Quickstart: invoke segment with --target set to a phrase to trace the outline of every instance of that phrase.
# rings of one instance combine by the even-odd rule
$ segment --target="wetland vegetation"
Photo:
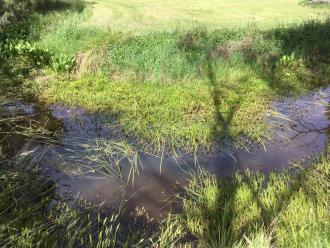
[[[271,3],[267,1],[156,1],[152,0],[130,1],[100,0],[93,1],[67,0],[7,0],[0,3],[0,246],[9,247],[330,247],[330,169],[328,137],[329,133],[330,31],[330,9],[327,3],[288,0]],[[213,159],[215,165],[209,166],[209,156],[219,156],[226,152],[226,159]],[[273,110],[273,102],[285,107]],[[252,157],[251,161],[238,161],[242,158]],[[275,144],[284,150],[274,150]],[[157,204],[153,198],[163,198]],[[261,155],[264,164],[258,164]],[[230,159],[235,166],[226,164]],[[300,145],[291,149],[290,144]],[[294,110],[292,100],[298,107]]]

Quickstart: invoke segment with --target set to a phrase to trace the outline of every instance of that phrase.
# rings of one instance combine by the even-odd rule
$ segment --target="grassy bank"
[[[105,169],[104,176],[122,176],[120,162],[124,158],[129,160],[133,175],[138,158],[135,143],[149,150],[163,151],[167,148],[179,149],[193,153],[203,148],[208,151],[230,141],[241,147],[250,141],[259,142],[272,138],[263,117],[272,101],[287,96],[295,96],[319,87],[330,85],[330,20],[326,18],[330,11],[326,6],[313,6],[295,1],[278,1],[274,4],[269,1],[206,1],[201,2],[181,1],[112,1],[98,0],[94,2],[45,0],[40,6],[32,5],[22,19],[12,18],[10,25],[1,23],[0,42],[0,94],[11,92],[33,97],[48,104],[58,104],[81,107],[90,112],[111,112],[113,117],[106,125],[124,134],[125,141],[118,143],[109,141],[95,146],[84,146],[85,152],[78,146],[72,151],[83,157],[80,161],[74,157],[64,163],[59,155],[52,163],[69,171],[84,166],[92,171]],[[34,150],[17,151],[29,141],[52,144],[52,133],[30,120],[27,112],[14,118],[5,107],[0,127],[0,247],[133,247],[216,247],[330,247],[330,225],[330,166],[329,157],[318,158],[305,167],[297,166],[289,170],[266,175],[246,172],[219,179],[203,171],[196,172],[177,201],[183,205],[179,212],[171,214],[161,223],[129,216],[122,206],[112,209],[92,205],[83,200],[60,197],[57,183],[44,176],[38,167],[39,158]],[[7,137],[13,137],[16,129],[22,134],[21,140],[13,138],[10,144],[4,144]],[[20,123],[26,117],[28,128]]]
[[[113,112],[116,126],[121,126],[125,134],[132,136],[142,145],[152,143],[158,150],[161,144],[191,151],[202,147],[209,149],[218,145],[220,140],[229,140],[241,143],[243,138],[259,142],[267,138],[267,129],[262,116],[267,109],[270,102],[279,97],[298,94],[328,84],[330,79],[329,54],[330,21],[312,21],[307,23],[285,26],[264,30],[253,27],[241,29],[225,29],[210,31],[204,28],[198,28],[188,31],[154,32],[140,35],[136,34],[108,33],[100,47],[78,54],[75,76],[56,76],[37,84],[37,95],[43,100],[49,103],[58,103],[83,107],[90,111]]]

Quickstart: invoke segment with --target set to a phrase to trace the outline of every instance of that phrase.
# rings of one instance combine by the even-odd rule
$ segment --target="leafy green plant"
[[[296,68],[301,66],[302,64],[302,59],[297,59],[294,53],[290,54],[292,55],[283,55],[277,63],[278,68],[279,67],[282,67],[292,69],[296,69]]]
[[[293,53],[289,55],[283,55],[276,63],[275,76],[280,80],[289,84],[292,84],[296,82],[300,82],[301,80],[302,79],[307,80],[308,78],[308,70],[306,67],[302,58],[298,58],[295,54],[296,53]]]
[[[0,46],[1,57],[6,58],[12,57],[15,56],[24,56],[30,59],[31,62],[38,66],[45,65],[49,64],[49,61],[51,56],[47,49],[41,49],[37,47],[35,43],[32,43],[28,41],[22,40],[7,40],[4,44]]]
[[[58,72],[69,71],[75,66],[75,58],[72,56],[68,56],[61,54],[58,56],[53,56],[51,60],[51,65],[52,69]]]
[[[0,49],[1,57],[5,59],[5,58],[12,59],[16,56],[27,57],[34,65],[39,66],[50,66],[54,71],[59,72],[69,71],[73,68],[75,64],[75,60],[74,56],[67,56],[62,54],[58,55],[51,54],[47,48],[42,49],[38,47],[36,43],[32,43],[28,41],[24,40],[5,40],[7,41],[0,45]]]

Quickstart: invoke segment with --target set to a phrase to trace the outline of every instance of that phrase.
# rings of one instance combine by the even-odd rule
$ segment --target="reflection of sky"
[[[68,190],[74,195],[78,194],[95,203],[105,202],[110,204],[121,198],[124,191],[132,209],[136,206],[144,206],[153,216],[162,213],[159,209],[167,204],[167,200],[179,190],[180,186],[185,184],[191,168],[194,168],[195,163],[193,158],[189,156],[184,156],[176,160],[171,154],[162,160],[158,157],[140,153],[141,164],[134,180],[134,187],[124,184],[116,179],[112,179],[96,173],[85,176],[77,176],[80,173],[72,173],[75,169],[73,164],[79,165],[84,162],[81,158],[84,154],[84,147],[94,148],[96,139],[109,139],[114,136],[114,131],[109,129],[108,124],[113,117],[109,114],[95,114],[89,115],[80,109],[70,109],[53,106],[48,111],[39,114],[39,121],[41,115],[47,113],[49,126],[54,130],[63,128],[64,130],[61,136],[61,145],[49,146],[50,150],[54,151],[61,156],[50,162],[51,156],[49,152],[45,159],[43,168],[45,173],[59,182],[60,193],[64,194]],[[294,161],[300,160],[322,151],[328,140],[327,133],[329,126],[329,119],[326,113],[329,105],[330,87],[320,92],[306,95],[293,101],[289,99],[272,104],[274,109],[284,115],[271,115],[266,118],[272,124],[276,143],[258,147],[250,151],[235,151],[231,154],[216,154],[204,157],[198,160],[200,166],[217,175],[221,176],[236,170],[242,170],[248,168],[252,170],[260,170],[265,172],[285,166]],[[121,164],[123,174],[128,175],[129,162],[124,160]],[[57,167],[63,162],[72,168],[64,168],[60,173]],[[25,114],[31,114],[36,109],[30,104]],[[15,109],[22,109],[21,104],[10,108]],[[63,176],[63,171],[76,176]],[[125,186],[125,191],[118,189]],[[162,161],[161,172],[160,176],[160,165]]]

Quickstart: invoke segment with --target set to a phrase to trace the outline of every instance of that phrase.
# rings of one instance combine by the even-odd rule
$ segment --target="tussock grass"
[[[87,26],[83,24],[89,17],[90,14],[87,10],[81,13],[68,10],[66,11],[57,13],[55,12],[45,16],[39,16],[40,21],[35,24],[37,26],[48,24],[48,26],[44,31],[43,28],[39,34],[37,45],[42,48],[46,49],[55,54],[62,54],[66,56],[74,56],[78,52],[93,47],[100,43],[100,40],[104,39],[106,32],[106,30],[100,28]],[[42,24],[43,21],[46,24]]]
[[[178,238],[184,243],[190,236],[190,243],[203,247],[273,247],[329,247],[329,193],[330,187],[329,175],[330,163],[325,157],[319,161],[306,167],[296,166],[292,170],[266,175],[248,172],[237,174],[227,178],[218,180],[205,172],[201,172],[193,177],[183,197],[183,208],[182,213],[171,217],[166,221],[164,233],[170,228],[172,235],[166,236],[167,240],[174,240]],[[173,244],[180,244],[179,240]]]
[[[66,174],[73,177],[83,177],[87,176],[96,180],[100,178],[111,178],[120,183],[122,189],[130,185],[134,185],[135,176],[136,178],[142,168],[142,164],[140,160],[138,150],[124,141],[118,140],[111,140],[97,139],[88,143],[84,143],[72,140],[69,146],[59,152],[52,149],[48,159],[53,166]]]

